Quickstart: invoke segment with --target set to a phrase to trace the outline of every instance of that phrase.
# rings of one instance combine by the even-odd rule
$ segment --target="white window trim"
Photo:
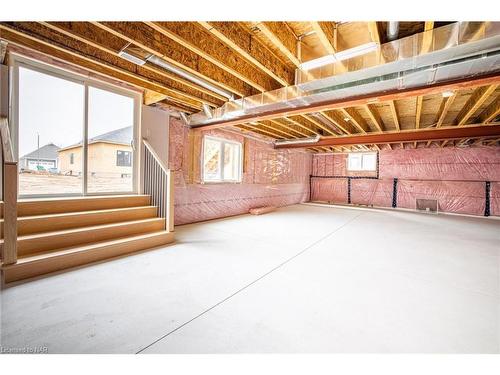
[[[243,175],[243,143],[235,141],[217,137],[205,135],[202,140],[202,145],[200,161],[201,159],[201,180],[203,184],[238,184],[242,183]],[[205,180],[204,160],[204,156],[205,140],[207,139],[215,141],[220,142],[221,146],[221,151],[219,157],[220,166],[221,170],[221,180]],[[224,180],[224,169],[222,163],[224,159],[224,147],[223,147],[225,143],[235,145],[239,147],[238,174],[238,180]]]
[[[348,156],[346,162],[346,170],[350,172],[376,172],[376,167],[378,156],[379,155],[375,152],[358,152],[356,153],[348,153]],[[363,156],[366,155],[375,155],[376,159],[376,161],[374,169],[363,169]],[[360,169],[350,169],[349,166],[349,161],[350,155],[361,155],[361,165]]]

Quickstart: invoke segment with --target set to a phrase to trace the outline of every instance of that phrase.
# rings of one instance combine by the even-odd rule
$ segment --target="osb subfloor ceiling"
[[[201,111],[204,104],[216,109],[229,99],[221,94],[149,62],[141,66],[121,58],[118,53],[124,49],[138,57],[157,56],[189,73],[215,85],[232,94],[236,98],[249,96],[294,84],[295,71],[302,62],[371,42],[387,43],[386,22],[321,22],[0,22],[0,38],[7,43],[7,59],[10,51],[44,55],[53,60],[63,61],[106,77],[121,81],[143,90],[145,104],[160,106],[188,114]],[[269,139],[295,139],[316,136],[341,136],[463,126],[474,124],[487,126],[496,125],[500,112],[500,86],[494,81],[486,85],[462,87],[458,85],[447,98],[439,93],[309,113],[260,121],[243,122],[230,127]],[[441,147],[452,145],[498,145],[500,134],[496,137],[384,144],[366,144],[332,147],[310,147],[314,152],[361,150],[373,150],[386,148]],[[400,22],[398,39],[441,26],[446,23],[429,21],[425,22]]]

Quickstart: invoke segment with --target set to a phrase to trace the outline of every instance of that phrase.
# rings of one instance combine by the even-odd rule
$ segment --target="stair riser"
[[[70,212],[77,212],[95,210],[131,207],[146,206],[150,204],[150,197],[142,195],[132,195],[128,196],[116,196],[93,198],[87,197],[85,198],[53,200],[18,202],[18,217],[25,216],[43,215]]]
[[[163,230],[165,223],[164,219],[158,218],[158,219],[140,223],[124,223],[115,226],[89,230],[80,230],[68,233],[52,235],[30,239],[18,239],[18,256],[24,256],[35,253],[91,243],[119,238],[134,235],[148,233],[156,231]]]
[[[69,254],[51,258],[42,259],[32,262],[7,266],[3,270],[3,276],[6,283],[25,279],[46,274],[52,272],[59,271],[73,267],[84,265],[89,263],[103,260],[167,244],[174,241],[174,233],[170,232],[149,238],[137,240],[132,240],[126,243],[112,244],[80,253]]]
[[[89,214],[82,214],[66,215],[63,217],[51,216],[53,217],[33,218],[20,218],[18,221],[18,236],[53,231],[63,230],[95,225],[115,223],[119,222],[152,218],[156,216],[156,208],[151,206],[139,209],[135,209],[116,211],[97,212]]]

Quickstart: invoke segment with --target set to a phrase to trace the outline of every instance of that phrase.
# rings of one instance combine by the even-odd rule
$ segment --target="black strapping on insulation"
[[[486,181],[485,184],[485,207],[484,216],[488,217],[489,215],[490,217],[490,207],[491,189],[491,183],[490,181]]]
[[[348,184],[347,189],[348,187],[347,191],[348,197],[348,202],[346,203],[351,204],[351,180],[350,176],[347,180]]]
[[[392,207],[395,208],[397,207],[397,186],[398,180],[399,179],[395,178],[393,180],[393,190],[392,203]]]

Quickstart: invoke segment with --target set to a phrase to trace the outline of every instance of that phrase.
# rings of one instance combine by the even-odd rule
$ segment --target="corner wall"
[[[350,198],[352,204],[386,207],[391,207],[393,203],[394,178],[398,179],[396,186],[396,203],[399,208],[416,209],[416,199],[437,199],[440,211],[484,216],[485,212],[486,181],[490,181],[490,215],[500,216],[500,147],[490,147],[409,149],[388,151],[390,150],[379,151],[379,179],[351,179]],[[313,201],[324,201],[343,204],[348,204],[348,178],[313,178],[311,184],[312,189],[311,196]],[[346,154],[320,154],[313,157],[313,176],[345,176]]]
[[[175,185],[175,224],[177,225],[248,213],[249,208],[265,206],[284,206],[303,202],[309,200],[309,177],[312,167],[312,153],[300,150],[274,150],[272,145],[265,142],[245,137],[232,132],[217,130],[202,132],[189,131],[180,121],[171,117],[169,133],[169,168],[174,171]],[[204,134],[237,141],[243,143],[243,178],[241,183],[203,184],[201,180],[201,156],[202,140]]]

